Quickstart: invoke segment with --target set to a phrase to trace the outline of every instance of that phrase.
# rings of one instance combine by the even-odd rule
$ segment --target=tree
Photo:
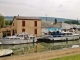
[[[10,25],[11,25],[13,21],[10,21]]]
[[[10,22],[7,20],[5,20],[5,25],[10,25]]]
[[[4,18],[1,14],[0,16],[0,27],[1,29],[4,25]]]
[[[78,24],[79,25],[80,24],[79,21],[75,20],[67,20],[69,21],[65,21],[65,23],[72,24]]]
[[[55,25],[57,23],[57,19],[55,19]]]

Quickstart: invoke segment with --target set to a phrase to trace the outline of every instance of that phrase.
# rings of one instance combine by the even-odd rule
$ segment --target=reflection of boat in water
[[[79,39],[79,34],[74,34],[71,32],[52,32],[51,35],[48,35],[38,38],[39,43],[40,42],[47,42],[60,41],[66,41]]]
[[[0,40],[1,43],[4,44],[17,44],[28,43],[37,42],[37,41],[36,37],[32,35],[28,35],[27,33],[23,33],[21,34],[16,34],[13,36],[6,36],[5,38],[1,39]]]
[[[72,45],[72,48],[78,48],[80,46],[78,45]]]
[[[10,49],[0,49],[0,57],[12,55],[13,53],[14,52]]]

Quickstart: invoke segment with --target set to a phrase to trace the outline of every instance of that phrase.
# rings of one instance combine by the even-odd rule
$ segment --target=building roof
[[[54,21],[42,21],[42,28],[56,28],[69,29],[74,27],[70,24],[64,23],[63,22],[59,22],[55,23]]]
[[[18,20],[42,20],[38,17],[32,17],[20,16],[16,16],[13,18],[16,18]]]
[[[62,23],[62,29],[69,29],[74,27],[70,24],[64,23]]]
[[[54,21],[42,21],[42,28],[61,28],[61,24],[63,24],[61,22],[57,22],[55,25]]]

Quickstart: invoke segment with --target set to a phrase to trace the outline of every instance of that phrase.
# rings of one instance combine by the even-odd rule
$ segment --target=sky
[[[77,18],[80,19],[80,0],[0,0],[0,14],[2,14],[4,16],[18,16],[16,15],[25,16],[46,16],[47,15],[49,17],[55,17],[64,18],[77,19]]]

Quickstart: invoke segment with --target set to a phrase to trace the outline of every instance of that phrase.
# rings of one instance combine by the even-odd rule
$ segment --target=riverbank
[[[0,60],[48,60],[48,59],[60,57],[70,55],[76,54],[80,54],[80,48],[70,48],[68,49],[64,49],[58,50],[48,51],[39,53],[27,54],[19,55],[7,57],[0,58]]]

